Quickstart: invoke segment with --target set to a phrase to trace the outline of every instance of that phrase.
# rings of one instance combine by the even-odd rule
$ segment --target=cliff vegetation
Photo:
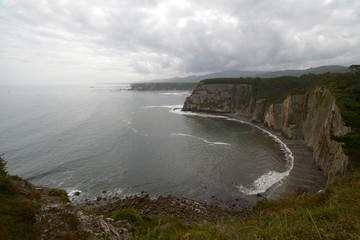
[[[354,164],[356,168],[360,168],[360,72],[358,71],[354,73],[338,74],[331,74],[321,80],[318,84],[320,86],[327,86],[335,97],[337,105],[340,106],[341,114],[345,122],[345,125],[351,128],[350,132],[343,136],[332,136],[334,140],[345,143],[341,146],[344,148],[345,152],[350,158]]]

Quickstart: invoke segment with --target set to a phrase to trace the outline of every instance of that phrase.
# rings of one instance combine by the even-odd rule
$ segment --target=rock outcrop
[[[234,113],[238,111],[243,114],[247,116],[251,116],[253,110],[249,103],[250,102],[251,86],[247,84],[240,84],[236,85],[232,84],[204,84],[200,83],[192,93],[190,97],[186,98],[183,108],[184,111],[208,112],[229,113]]]
[[[303,139],[302,132],[302,119],[304,111],[303,112],[304,100],[304,96],[302,95],[296,95],[294,96],[290,96],[286,98],[283,102],[285,116],[284,123],[283,127],[281,131],[283,136],[284,136],[289,139]]]
[[[97,216],[87,213],[74,204],[69,203],[65,204],[59,203],[51,203],[43,205],[36,215],[36,224],[43,227],[44,229],[39,239],[54,239],[58,238],[81,239],[89,239],[93,237],[104,238],[111,240],[129,240],[130,238],[128,230],[124,228],[117,228],[111,223],[104,220],[103,216]]]
[[[266,108],[266,99],[258,99],[255,104],[255,108],[253,112],[252,121],[255,122],[259,123],[263,122],[263,118]]]
[[[346,171],[348,159],[343,150],[340,143],[331,139],[331,135],[339,136],[344,135],[350,131],[350,128],[344,126],[344,122],[341,115],[340,110],[329,90],[325,88],[317,88],[302,95],[292,95],[287,97],[283,102],[269,104],[266,98],[258,99],[252,95],[252,86],[249,84],[208,84],[200,83],[186,100],[183,107],[183,111],[189,111],[217,113],[235,113],[239,115],[250,119],[254,122],[259,123],[264,122],[265,126],[276,131],[280,131],[282,135],[288,139],[303,140],[304,138],[306,146],[312,150],[316,165],[323,171],[330,181],[337,174],[344,174]]]
[[[213,112],[227,113],[230,112],[231,104],[233,96],[232,97],[234,88],[233,84],[220,84],[222,85],[216,84],[202,84],[196,88],[191,97],[186,99],[183,109],[188,109],[192,111]]]
[[[281,131],[284,125],[285,119],[285,110],[283,104],[279,104],[271,104],[265,116],[264,123],[265,126],[276,131]]]

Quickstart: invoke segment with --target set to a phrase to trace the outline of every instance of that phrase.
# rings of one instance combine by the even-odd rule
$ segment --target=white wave
[[[172,113],[181,115],[196,116],[208,118],[218,118],[227,119],[231,120],[228,117],[219,115],[213,115],[205,113],[201,113],[197,112],[198,113],[187,111],[182,111],[182,104],[181,107],[177,108],[174,108],[169,111]]]
[[[220,116],[203,113],[197,113],[186,111],[181,111],[180,109],[176,109],[171,111],[172,113],[185,115],[189,115],[203,117],[218,118],[222,118],[230,121],[234,121],[253,126],[257,128],[271,137],[280,145],[280,149],[285,153],[285,159],[287,163],[288,170],[284,172],[279,172],[271,171],[261,176],[255,180],[251,187],[248,188],[241,185],[238,185],[237,187],[239,191],[247,195],[252,195],[265,192],[269,188],[275,184],[280,182],[284,177],[288,176],[293,168],[294,164],[294,159],[293,154],[286,144],[282,141],[277,136],[266,130],[258,126],[248,122],[237,119],[232,118],[225,116]]]
[[[170,135],[175,136],[182,136],[195,138],[200,140],[210,145],[224,145],[231,146],[231,144],[223,142],[212,142],[207,140],[207,139],[191,135],[187,134],[179,133],[173,133]]]
[[[163,95],[176,95],[174,96],[183,95],[190,95],[190,92],[168,92],[164,93],[160,93]]]
[[[269,172],[261,176],[257,179],[254,182],[251,187],[248,188],[241,185],[237,185],[238,190],[246,195],[252,195],[265,192],[268,188],[272,187],[275,184],[281,181],[284,177],[288,175],[288,171],[281,173],[273,171],[269,171]]]
[[[66,190],[68,193],[68,197],[78,197],[74,194],[77,192],[81,192],[80,193],[83,191],[73,188],[67,188]]]
[[[175,136],[182,136],[191,137],[198,138],[198,137],[188,134],[178,133],[173,133],[170,135]]]
[[[165,108],[176,109],[180,108],[180,109],[184,106],[182,105],[154,105],[150,106],[144,106],[140,108]]]
[[[287,161],[288,169],[288,170],[284,172],[280,172],[270,171],[256,179],[251,187],[247,188],[241,185],[238,185],[237,187],[239,191],[247,195],[252,195],[264,192],[275,184],[279,182],[285,177],[289,175],[291,170],[293,169],[294,163],[294,159],[293,155],[291,151],[285,143],[281,141],[278,137],[266,130],[260,127],[251,124],[251,125],[256,127],[262,131],[267,134],[280,144],[281,151],[282,150],[285,154],[285,160]],[[243,121],[242,121],[240,122],[247,123]]]

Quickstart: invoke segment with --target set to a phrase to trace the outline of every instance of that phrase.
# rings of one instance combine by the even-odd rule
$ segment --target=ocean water
[[[79,202],[99,196],[127,196],[145,191],[154,196],[170,194],[206,202],[217,201],[225,201],[236,198],[249,199],[253,195],[274,187],[291,170],[293,160],[290,150],[276,137],[254,126],[222,117],[213,117],[201,114],[185,113],[179,110],[189,92],[140,92],[118,90],[128,87],[123,85],[97,84],[91,87],[87,86],[0,86],[0,151],[8,162],[8,171],[29,180],[34,184],[66,189],[75,200]],[[76,191],[82,192],[79,196],[72,195]]]

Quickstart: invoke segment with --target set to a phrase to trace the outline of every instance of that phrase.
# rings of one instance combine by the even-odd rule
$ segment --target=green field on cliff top
[[[335,182],[329,183],[322,193],[311,195],[301,191],[297,196],[279,201],[262,200],[258,201],[249,217],[240,221],[221,222],[214,224],[205,222],[190,224],[185,221],[172,217],[143,216],[132,210],[126,209],[118,210],[108,216],[116,220],[125,219],[133,226],[132,239],[360,239],[360,148],[360,72],[337,74],[305,75],[298,78],[294,77],[285,77],[269,79],[250,78],[242,79],[214,79],[202,81],[204,84],[215,83],[246,83],[252,85],[258,96],[275,95],[274,92],[281,93],[283,97],[288,94],[310,91],[316,86],[327,87],[335,97],[346,124],[351,127],[351,132],[341,137],[334,136],[333,138],[344,143],[344,148],[350,159],[349,169],[345,176],[337,176]],[[19,178],[7,174],[4,158],[0,156],[0,239],[37,239],[43,229],[35,224],[35,215],[40,206],[45,203],[40,201],[41,196],[32,190],[25,196],[19,187]],[[71,232],[77,229],[70,229],[68,234],[58,235],[56,239],[75,239]]]

